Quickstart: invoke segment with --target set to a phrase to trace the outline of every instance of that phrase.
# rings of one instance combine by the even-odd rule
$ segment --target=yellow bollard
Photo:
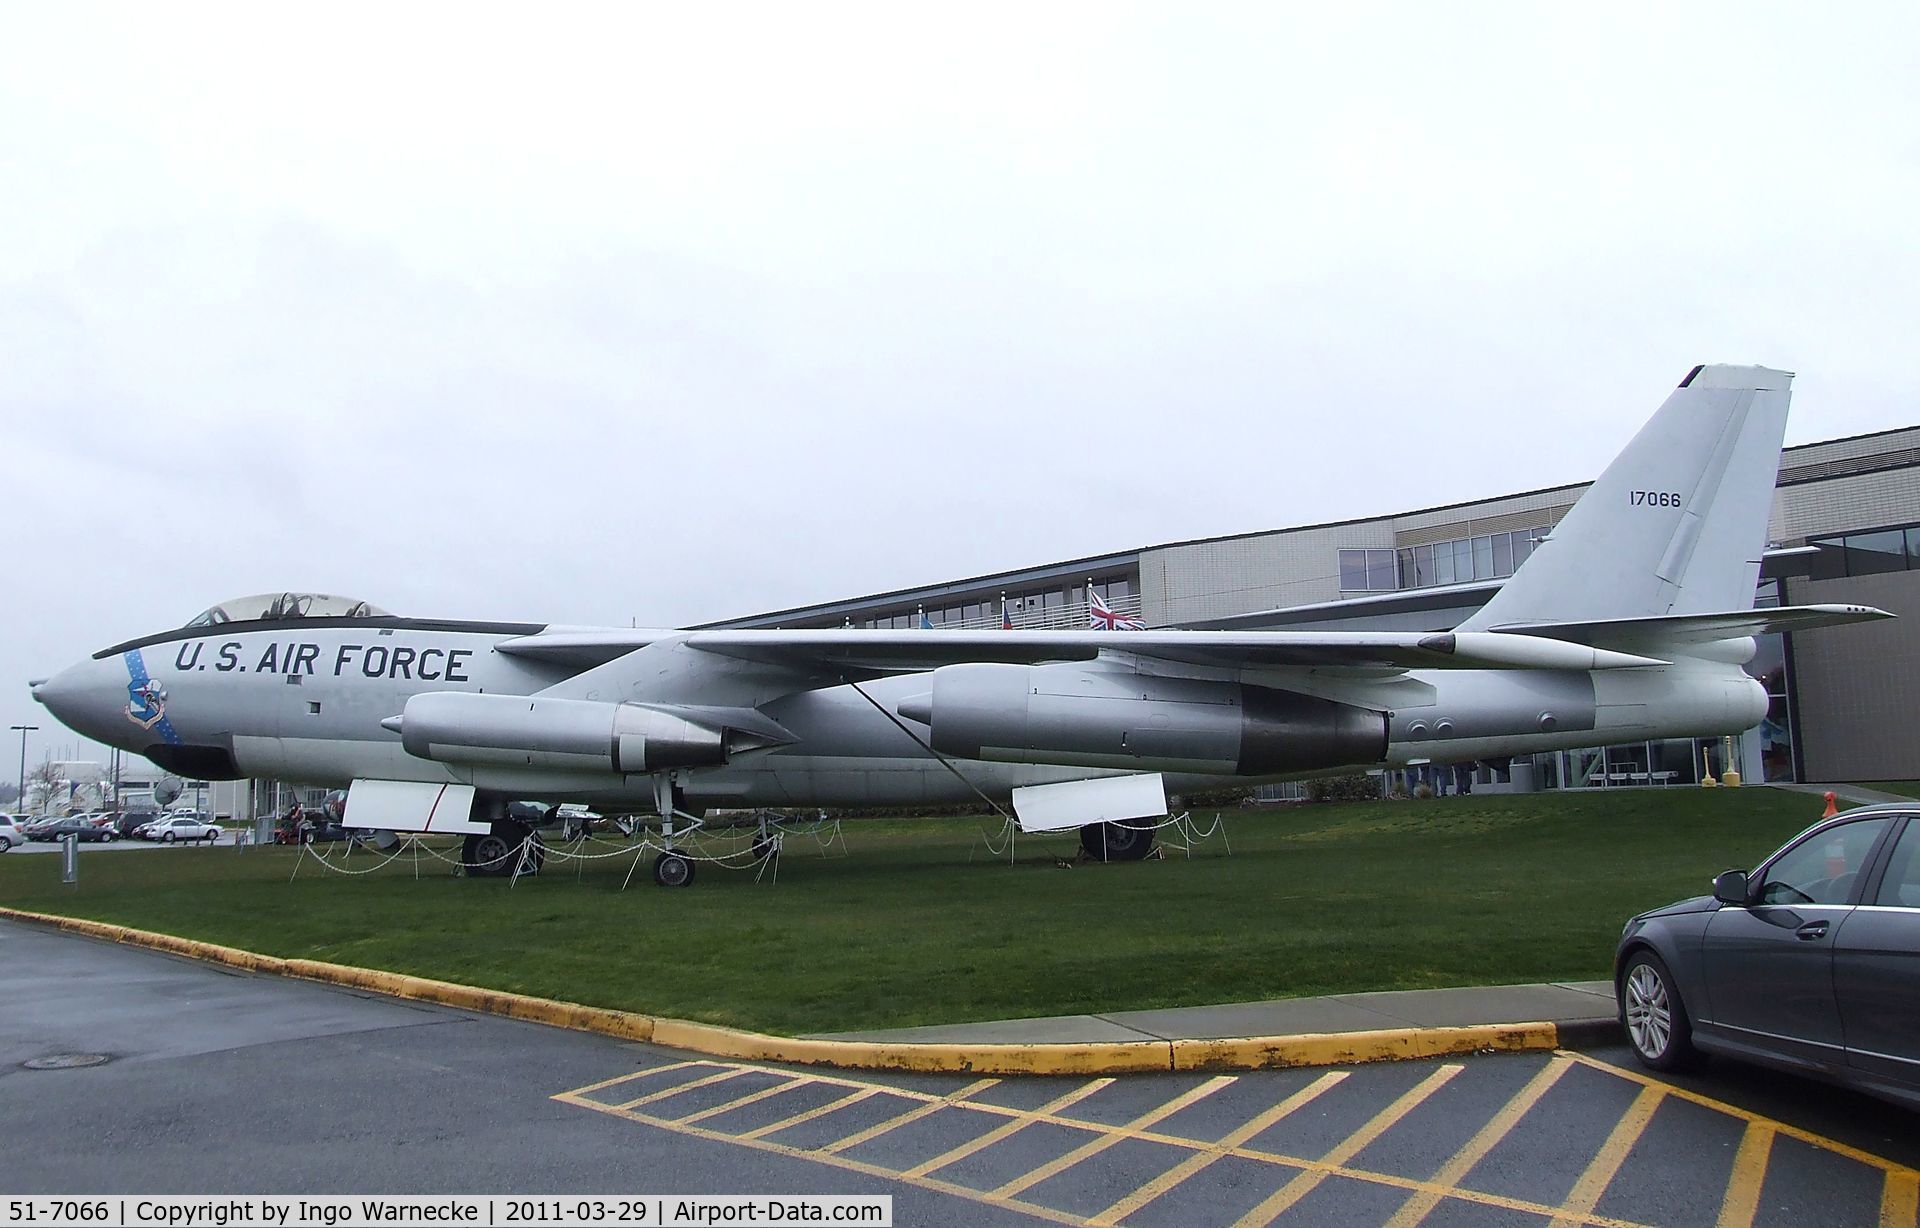
[[[1712,776],[1710,755],[1707,746],[1701,745],[1702,763],[1702,777],[1699,785],[1704,788],[1710,788],[1717,787],[1718,781]]]
[[[1734,788],[1740,787],[1743,777],[1735,765],[1732,740],[1729,736],[1723,740],[1723,761],[1728,765],[1722,774],[1721,780],[1723,787]]]

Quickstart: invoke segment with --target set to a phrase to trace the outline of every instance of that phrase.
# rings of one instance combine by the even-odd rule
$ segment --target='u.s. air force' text
[[[301,642],[269,643],[255,657],[239,642],[225,642],[203,662],[204,641],[188,641],[178,651],[175,664],[180,671],[209,669],[222,673],[295,674],[313,676],[330,667],[331,676],[338,677],[359,673],[367,678],[457,682],[471,681],[464,668],[474,652],[470,649],[416,648],[405,645],[374,645],[342,644],[333,649],[330,662],[323,658],[322,645]]]

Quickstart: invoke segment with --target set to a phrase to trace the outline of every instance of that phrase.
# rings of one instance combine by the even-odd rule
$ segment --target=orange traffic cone
[[[1825,808],[1821,817],[1822,819],[1834,817],[1838,814],[1836,793],[1832,791],[1824,792]]]

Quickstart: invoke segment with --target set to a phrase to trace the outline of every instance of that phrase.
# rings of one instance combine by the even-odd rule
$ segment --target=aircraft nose
[[[29,683],[32,697],[63,723],[78,732],[111,744],[120,740],[121,731],[113,718],[126,704],[125,682],[100,662],[90,660],[79,663],[48,678]]]

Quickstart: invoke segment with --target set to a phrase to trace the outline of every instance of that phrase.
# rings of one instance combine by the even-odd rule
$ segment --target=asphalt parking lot
[[[1620,1050],[1498,1055],[1325,1070],[1066,1078],[881,1075],[736,1062],[223,969],[12,923],[0,923],[0,1115],[10,1139],[54,1141],[54,1146],[7,1147],[6,1188],[19,1192],[893,1193],[898,1223],[1806,1225],[1914,1225],[1920,1193],[1920,1116],[1860,1097],[1721,1062],[1678,1083],[1646,1078]],[[22,1062],[77,1051],[109,1059],[92,1067],[31,1071]]]

